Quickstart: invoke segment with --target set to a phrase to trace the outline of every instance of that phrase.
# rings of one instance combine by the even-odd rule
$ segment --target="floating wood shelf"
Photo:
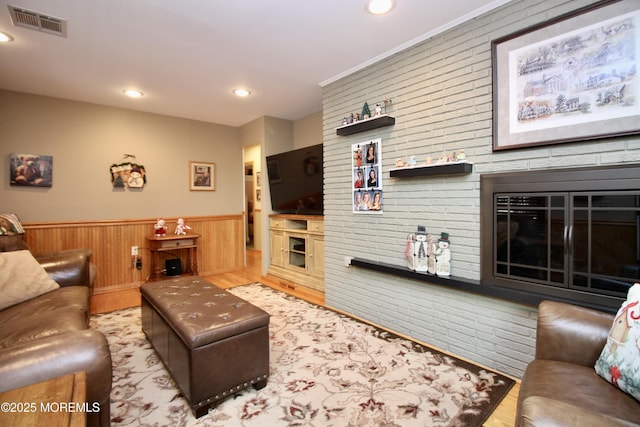
[[[352,258],[350,262],[350,266],[412,280],[427,285],[439,286],[489,297],[503,299],[511,302],[515,302],[536,307],[541,301],[549,299],[576,304],[570,300],[561,298],[555,298],[540,294],[496,286],[483,285],[480,281],[453,276],[449,277],[441,277],[431,274],[412,271],[405,266],[401,266],[387,263],[359,258]],[[585,305],[585,306],[606,312],[615,313],[615,309],[608,307],[596,305]]]
[[[470,174],[473,169],[473,163],[465,162],[454,162],[452,163],[446,163],[430,165],[424,165],[409,167],[396,168],[390,169],[390,177],[396,177],[400,178],[405,177],[418,177],[425,176],[448,175],[453,175]]]
[[[395,124],[395,117],[385,114],[380,116],[376,116],[368,119],[358,121],[354,123],[344,125],[336,128],[336,134],[340,136],[345,136],[370,130],[383,127],[390,126]]]

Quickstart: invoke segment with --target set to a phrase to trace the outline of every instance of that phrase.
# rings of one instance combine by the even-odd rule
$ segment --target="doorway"
[[[255,243],[255,202],[254,193],[255,195],[254,186],[254,161],[250,161],[244,163],[244,178],[245,198],[246,204],[245,209],[246,213],[245,220],[245,245],[248,250],[254,249]]]

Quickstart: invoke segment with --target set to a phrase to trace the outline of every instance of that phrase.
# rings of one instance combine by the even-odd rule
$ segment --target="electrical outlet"
[[[137,270],[141,270],[142,268],[142,260],[138,258],[137,260],[136,258],[136,261],[135,266]]]
[[[137,256],[138,254],[138,246],[131,246],[131,256]]]

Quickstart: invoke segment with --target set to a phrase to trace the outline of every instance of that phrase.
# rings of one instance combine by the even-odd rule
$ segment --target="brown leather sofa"
[[[640,403],[599,376],[593,368],[605,344],[614,319],[613,315],[581,307],[558,302],[544,301],[539,306],[535,360],[529,364],[522,380],[517,407],[516,426],[525,427],[578,426],[583,427],[640,426]]]
[[[39,255],[33,255],[59,285],[58,289],[6,308],[0,312],[0,392],[20,387],[75,372],[86,371],[87,395],[88,408],[92,411],[94,401],[99,404],[100,412],[87,412],[87,426],[110,426],[110,396],[112,380],[111,357],[107,340],[100,332],[89,329],[90,297],[94,274],[89,259],[92,252],[83,248]]]

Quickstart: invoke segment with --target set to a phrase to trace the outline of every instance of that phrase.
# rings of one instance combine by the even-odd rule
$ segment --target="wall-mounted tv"
[[[323,215],[323,145],[319,144],[278,154],[267,156],[266,160],[272,208],[273,211],[280,213],[314,215]]]

